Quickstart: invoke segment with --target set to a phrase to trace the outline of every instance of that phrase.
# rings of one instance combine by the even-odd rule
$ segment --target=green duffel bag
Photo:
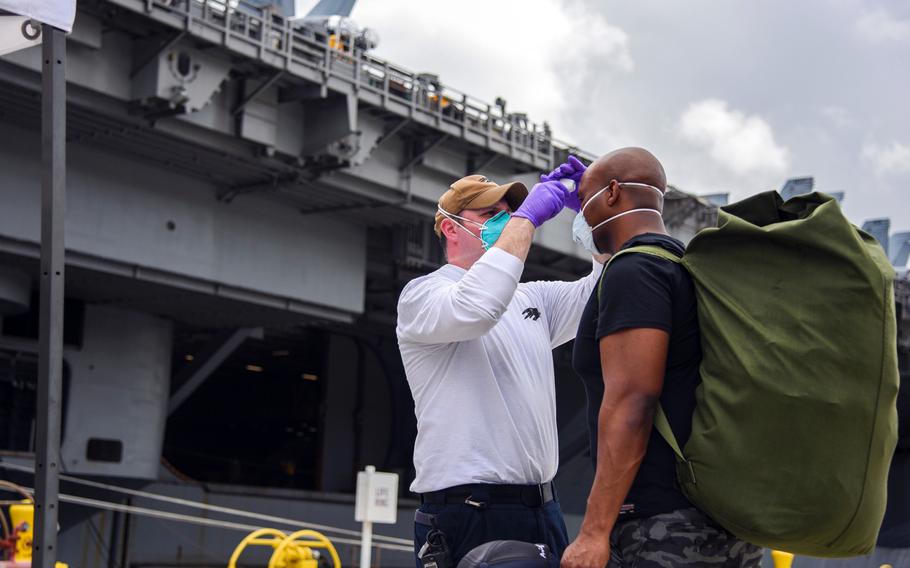
[[[866,554],[873,550],[885,509],[888,470],[897,439],[896,399],[899,383],[893,286],[894,271],[876,239],[850,224],[833,198],[816,192],[783,202],[777,192],[767,192],[721,208],[716,227],[703,230],[691,241],[682,260],[660,247],[634,247],[619,253],[647,253],[681,263],[692,275],[697,295],[703,354],[691,436],[681,451],[661,409],[654,424],[678,455],[678,481],[691,502],[741,539],[762,546],[809,556],[840,557]]]

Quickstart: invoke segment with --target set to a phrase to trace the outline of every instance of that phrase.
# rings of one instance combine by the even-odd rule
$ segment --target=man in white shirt
[[[558,558],[569,542],[552,482],[559,462],[552,349],[574,338],[582,310],[603,267],[597,258],[589,275],[575,282],[519,282],[535,229],[567,207],[578,210],[577,196],[557,180],[580,177],[584,167],[576,160],[553,171],[529,192],[522,183],[499,185],[475,174],[454,182],[439,201],[435,229],[445,249],[448,263],[433,273],[408,282],[399,299],[397,335],[405,370],[415,403],[418,431],[414,453],[416,476],[410,490],[421,495],[422,504],[415,517],[415,547],[418,568],[422,566],[419,553],[431,535],[430,551],[439,551],[439,533],[444,536],[453,567],[473,547],[494,540],[516,540],[546,544]]]

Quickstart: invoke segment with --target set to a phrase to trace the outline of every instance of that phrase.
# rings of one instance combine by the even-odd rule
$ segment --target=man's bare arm
[[[528,219],[520,217],[512,217],[508,222],[504,228],[502,233],[493,246],[501,249],[516,257],[523,262],[526,260],[533,238],[535,227]]]
[[[663,386],[667,355],[669,335],[666,331],[647,328],[623,330],[600,340],[600,352],[605,388],[598,421],[597,461],[595,478],[588,500],[586,513],[579,535],[593,538],[608,539],[624,500],[638,471],[647,449],[653,422],[653,418]]]

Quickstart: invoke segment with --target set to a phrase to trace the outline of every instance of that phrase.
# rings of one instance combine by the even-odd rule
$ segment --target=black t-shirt
[[[597,286],[584,308],[574,346],[573,367],[583,381],[588,399],[588,418],[592,458],[596,466],[598,416],[604,392],[604,386],[600,361],[599,340],[612,333],[631,328],[657,328],[669,333],[668,357],[660,402],[680,446],[684,446],[691,432],[692,416],[695,406],[695,391],[700,381],[701,348],[693,283],[687,271],[680,265],[649,254],[633,253],[617,257],[603,276],[601,301],[597,302]],[[676,480],[675,454],[655,428],[651,432],[647,451],[620,514],[622,519],[650,516],[692,506],[682,493]],[[667,235],[643,234],[630,239],[621,249],[639,245],[656,245],[680,256],[684,253],[684,244]]]

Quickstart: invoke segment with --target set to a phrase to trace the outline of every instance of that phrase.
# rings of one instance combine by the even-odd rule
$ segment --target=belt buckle
[[[473,495],[471,494],[464,500],[464,504],[483,510],[487,507],[487,503],[482,501],[477,501],[473,500]]]

